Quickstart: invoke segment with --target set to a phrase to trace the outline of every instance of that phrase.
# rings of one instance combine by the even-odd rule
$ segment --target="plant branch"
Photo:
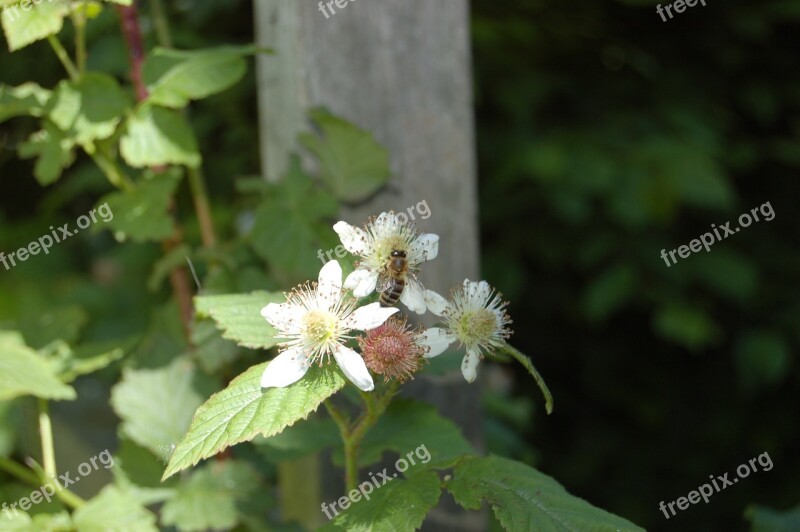
[[[48,41],[55,53],[67,72],[71,79],[75,80],[79,78],[79,72],[75,65],[70,58],[69,55],[61,43],[56,36],[52,34],[48,36]]]
[[[542,377],[533,365],[529,357],[528,357],[507,343],[504,343],[503,350],[521,363],[529,372],[533,376],[545,399],[546,403],[546,411],[548,415],[552,413],[553,409],[553,397],[543,378]]]
[[[216,246],[216,237],[207,190],[203,177],[202,172],[199,168],[188,168],[188,178],[193,199],[195,210],[198,217],[202,240],[204,247],[211,249]]]
[[[46,476],[53,479],[57,476],[52,429],[52,426],[49,413],[49,405],[46,399],[37,399],[38,405],[39,430],[40,434],[44,469]]]

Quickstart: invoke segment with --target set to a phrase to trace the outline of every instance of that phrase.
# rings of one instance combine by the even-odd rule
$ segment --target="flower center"
[[[336,339],[338,325],[338,321],[335,316],[327,312],[316,310],[307,313],[304,318],[304,334],[313,345],[318,346],[323,346]]]
[[[458,328],[458,336],[462,339],[467,341],[464,343],[482,343],[491,338],[497,329],[497,323],[495,314],[491,311],[487,309],[481,309],[472,313],[465,313],[461,318]]]

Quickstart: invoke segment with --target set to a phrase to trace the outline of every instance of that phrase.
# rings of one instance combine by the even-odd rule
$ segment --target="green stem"
[[[399,381],[393,381],[386,389],[383,395],[376,401],[372,394],[365,392],[361,393],[366,405],[366,410],[362,415],[352,426],[338,408],[328,401],[324,401],[326,407],[339,428],[343,440],[345,464],[345,482],[348,493],[358,486],[358,454],[361,443],[368,431],[381,417],[398,391]]]
[[[553,397],[543,378],[536,369],[528,357],[509,344],[505,343],[503,348],[505,352],[509,354],[523,365],[535,379],[546,401],[546,411],[548,415],[552,413],[553,409]]]
[[[61,43],[56,36],[52,34],[48,36],[48,41],[67,72],[72,80],[78,79],[80,74],[75,65],[72,61]]]
[[[86,22],[85,6],[81,6],[72,11],[72,19],[75,30],[75,45],[77,69],[80,74],[85,73],[86,59],[87,58],[85,32]]]
[[[55,479],[57,475],[53,440],[52,427],[49,412],[49,405],[46,399],[38,399],[39,419],[39,428],[41,441],[44,471],[48,478]]]
[[[95,149],[85,148],[86,152],[90,155],[95,163],[103,172],[111,184],[120,189],[127,191],[133,190],[135,186],[128,176],[121,170],[109,154],[105,150],[96,145]]]
[[[201,237],[203,242],[203,246],[210,249],[216,247],[216,238],[208,195],[201,169],[189,167],[188,170],[188,178],[201,233]]]
[[[150,0],[150,5],[152,9],[152,15],[158,42],[163,47],[168,48],[172,48],[172,44],[167,17],[161,0]]]
[[[0,470],[2,470],[33,486],[37,486],[40,481],[36,475],[28,469],[10,459],[6,458],[0,457]]]

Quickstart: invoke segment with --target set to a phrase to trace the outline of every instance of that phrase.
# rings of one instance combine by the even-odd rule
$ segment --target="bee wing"
[[[376,288],[376,292],[382,293],[389,289],[392,285],[392,279],[390,275],[384,270],[382,270],[377,281]]]

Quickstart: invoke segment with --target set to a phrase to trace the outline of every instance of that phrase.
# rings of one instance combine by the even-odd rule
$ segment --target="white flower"
[[[439,236],[434,234],[418,234],[414,226],[402,221],[400,217],[390,211],[381,213],[375,220],[368,223],[364,230],[340,221],[333,226],[346,250],[360,258],[356,270],[347,277],[344,284],[345,288],[351,289],[356,297],[366,297],[375,290],[380,276],[384,270],[393,250],[405,251],[410,273],[400,299],[403,304],[416,313],[422,314],[426,311],[425,294],[424,288],[413,274],[421,263],[436,258],[438,251]]]
[[[424,334],[424,343],[432,348],[425,356],[429,358],[436,356],[442,352],[452,343],[458,341],[467,351],[462,363],[462,372],[467,382],[473,382],[477,376],[477,367],[480,360],[485,354],[502,346],[511,333],[507,326],[512,322],[505,311],[507,303],[502,300],[502,296],[494,291],[486,281],[476,282],[465,280],[462,287],[454,291],[449,301],[429,289],[426,293],[427,306],[430,311],[444,319],[444,328],[429,328]]]
[[[319,274],[319,283],[313,286],[305,285],[288,294],[286,303],[279,304],[271,303],[261,310],[262,316],[277,329],[277,337],[284,339],[282,352],[268,365],[261,379],[261,387],[286,387],[302,378],[313,363],[320,365],[332,355],[347,378],[363,391],[374,390],[374,383],[361,356],[342,343],[354,337],[348,334],[351,330],[368,330],[379,326],[399,309],[395,308],[382,308],[379,303],[369,304],[356,309],[356,300],[345,295],[342,289],[342,271],[338,262],[334,260],[324,265]]]

